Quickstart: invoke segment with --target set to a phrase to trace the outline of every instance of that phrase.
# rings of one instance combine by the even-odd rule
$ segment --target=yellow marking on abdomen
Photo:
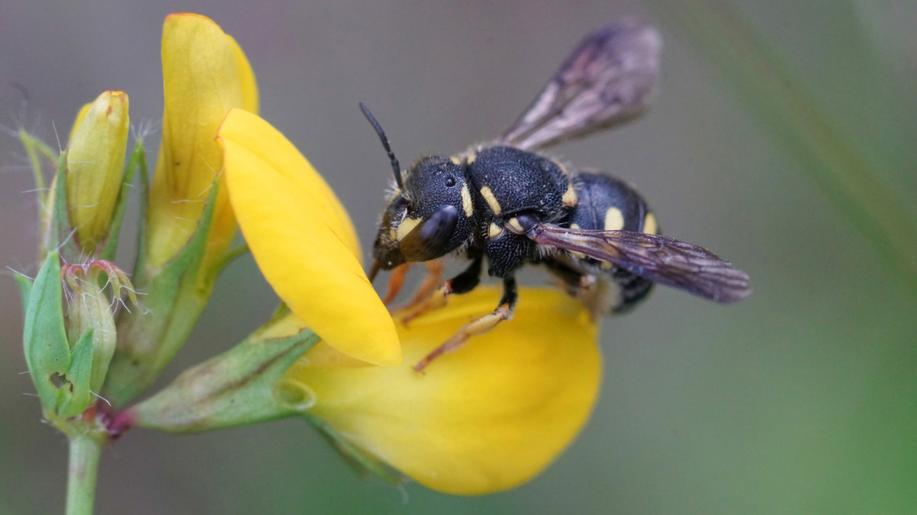
[[[501,207],[498,201],[492,191],[488,186],[484,186],[479,190],[482,196],[494,214],[499,215],[501,211]]]
[[[624,226],[624,219],[621,210],[615,207],[607,208],[604,221],[604,230],[608,231],[615,230],[621,230]]]
[[[644,220],[643,228],[643,232],[649,234],[656,234],[658,230],[658,227],[656,219],[653,213],[647,213]]]

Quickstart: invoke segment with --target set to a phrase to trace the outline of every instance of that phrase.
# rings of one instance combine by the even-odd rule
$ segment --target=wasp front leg
[[[425,313],[444,306],[449,295],[466,293],[472,290],[479,284],[482,267],[483,256],[476,256],[466,269],[454,277],[446,281],[437,289],[431,293],[429,289],[425,292],[421,289],[412,301],[403,310],[403,314],[401,318],[402,323],[406,324]]]
[[[426,270],[426,274],[409,302],[400,309],[408,309],[414,305],[422,301],[433,292],[442,280],[443,265],[441,259],[435,259],[424,263]],[[387,305],[391,304],[402,289],[406,276],[413,263],[405,263],[395,268],[390,275],[386,292],[383,298],[383,302]]]
[[[415,371],[421,372],[435,360],[445,354],[453,351],[465,344],[473,336],[483,334],[491,330],[501,322],[510,318],[514,311],[518,298],[518,292],[515,277],[508,276],[503,279],[504,292],[499,304],[491,313],[477,318],[466,324],[448,340],[428,354],[413,366]]]

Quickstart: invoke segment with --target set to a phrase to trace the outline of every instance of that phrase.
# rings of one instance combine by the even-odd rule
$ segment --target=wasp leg
[[[413,263],[404,263],[398,266],[390,273],[386,293],[383,299],[384,304],[389,305],[397,296],[403,286],[405,278],[412,264]]]
[[[420,291],[405,309],[401,319],[402,323],[406,324],[421,315],[430,311],[445,306],[448,295],[467,293],[476,287],[480,281],[483,256],[474,257],[470,266],[454,277],[446,281],[436,291]],[[434,284],[439,282],[437,277]]]
[[[594,287],[597,280],[594,275],[578,270],[563,262],[555,259],[550,259],[543,262],[552,274],[560,280],[568,294],[575,297],[580,295],[584,291]]]
[[[436,259],[424,263],[427,273],[409,302],[401,309],[407,309],[421,302],[432,294],[442,283],[443,271],[444,267],[441,259]]]
[[[594,320],[608,309],[608,287],[600,281],[594,274],[576,269],[568,263],[557,259],[551,259],[544,262],[549,271],[556,277],[560,279],[567,294],[581,301],[588,310]]]
[[[517,284],[513,276],[504,277],[504,292],[499,304],[491,313],[480,317],[466,324],[448,340],[432,351],[413,366],[414,371],[421,372],[435,360],[446,353],[451,352],[462,346],[473,336],[483,334],[491,330],[501,322],[510,318],[514,311],[518,298]]]

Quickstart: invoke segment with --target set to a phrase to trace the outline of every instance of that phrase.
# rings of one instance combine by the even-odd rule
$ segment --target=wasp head
[[[361,110],[376,132],[389,158],[396,184],[396,191],[382,217],[373,250],[375,261],[373,275],[378,268],[388,270],[406,262],[426,261],[440,257],[462,245],[472,234],[472,201],[466,181],[465,166],[459,161],[437,156],[423,158],[413,165],[404,178],[398,161],[390,147],[387,137],[381,126],[366,106],[360,103]]]
[[[440,257],[460,247],[472,234],[472,208],[470,192],[467,185],[464,166],[446,158],[434,156],[421,159],[408,172],[401,187],[397,190],[383,214],[374,247],[374,257],[382,269],[390,269],[404,262],[426,261]]]

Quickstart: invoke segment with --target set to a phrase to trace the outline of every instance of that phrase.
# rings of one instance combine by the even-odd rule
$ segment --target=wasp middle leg
[[[511,318],[518,300],[518,291],[515,277],[508,276],[503,279],[504,293],[498,305],[491,313],[475,319],[461,327],[454,335],[415,364],[412,369],[420,373],[435,360],[445,354],[453,351],[465,344],[473,336],[483,334],[491,330],[504,320]]]

